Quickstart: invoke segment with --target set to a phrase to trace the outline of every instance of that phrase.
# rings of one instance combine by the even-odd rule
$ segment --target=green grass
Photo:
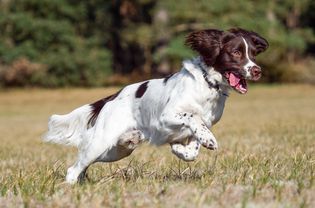
[[[54,113],[66,113],[82,104],[89,103],[114,92],[114,88],[105,89],[21,90],[0,91],[0,207],[145,207],[315,207],[315,188],[314,184],[315,170],[315,87],[303,85],[284,85],[282,86],[251,86],[247,95],[243,96],[233,93],[227,101],[223,119],[212,129],[219,143],[219,151],[210,151],[203,149],[195,162],[186,163],[173,156],[168,145],[157,148],[145,144],[137,149],[131,156],[116,163],[103,163],[92,165],[88,171],[88,181],[80,185],[71,186],[64,183],[66,168],[73,163],[76,157],[76,149],[67,147],[43,143],[40,138],[47,128],[47,118]]]

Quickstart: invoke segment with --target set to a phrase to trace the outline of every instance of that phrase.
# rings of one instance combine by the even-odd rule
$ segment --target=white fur
[[[200,144],[197,140],[191,140],[193,141],[188,141],[190,142],[186,145],[180,144],[175,143],[171,145],[172,151],[175,155],[184,160],[188,162],[189,161],[194,161],[198,155],[199,151],[201,145]]]
[[[89,105],[85,105],[80,107],[65,115],[52,115],[49,120],[48,125],[48,131],[44,137],[44,141],[49,142],[61,144],[74,146],[79,147],[82,142],[83,142],[84,138],[87,133],[86,128],[91,110],[91,108]]]
[[[79,147],[79,156],[77,162],[71,167],[68,170],[66,179],[68,183],[75,183],[85,171],[91,163],[98,161],[115,161],[129,155],[141,141],[148,141],[153,144],[160,145],[168,143],[171,144],[173,153],[182,159],[189,161],[193,160],[197,157],[200,145],[210,149],[216,149],[218,146],[215,137],[209,129],[220,119],[223,112],[225,102],[229,87],[226,81],[219,72],[215,71],[212,67],[207,67],[199,57],[192,60],[184,61],[182,70],[175,74],[164,83],[164,79],[157,79],[149,80],[146,91],[141,98],[136,98],[135,94],[140,85],[145,82],[133,84],[125,87],[116,98],[106,104],[102,109],[97,118],[95,125],[89,128],[87,124],[92,110],[90,105],[85,105],[77,109],[66,115],[59,116],[54,114],[48,123],[49,129],[44,141],[73,145]],[[217,83],[220,89],[210,88],[203,75],[203,71],[207,71],[207,79],[212,83]],[[190,143],[184,144],[188,137]],[[136,135],[129,132],[136,132]]]
[[[252,67],[257,66],[249,57],[249,49],[248,44],[244,38],[242,37],[243,40],[245,45],[245,53],[247,61],[248,62],[244,65],[244,69],[246,73],[245,78],[250,79],[252,79],[252,76],[250,71]]]

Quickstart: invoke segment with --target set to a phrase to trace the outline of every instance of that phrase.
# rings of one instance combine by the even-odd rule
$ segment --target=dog
[[[246,79],[257,81],[261,76],[262,71],[255,61],[256,56],[267,49],[269,45],[266,39],[254,32],[238,28],[233,28],[226,31],[211,29],[192,32],[186,38],[185,44],[200,55],[190,60],[184,60],[182,69],[178,72],[163,79],[154,79],[129,85],[125,87],[117,93],[93,103],[84,105],[65,115],[51,115],[48,124],[48,131],[44,137],[45,141],[61,144],[77,146],[79,152],[77,162],[67,170],[66,182],[73,184],[84,179],[87,168],[95,162],[114,162],[130,155],[142,142],[147,141],[152,144],[157,145],[170,144],[172,152],[183,161],[191,161],[195,160],[202,146],[210,150],[218,149],[217,141],[210,128],[219,121],[222,115],[225,103],[231,89],[243,94],[248,91]]]

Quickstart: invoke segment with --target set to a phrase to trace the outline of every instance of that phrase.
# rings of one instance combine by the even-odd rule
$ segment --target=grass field
[[[315,207],[315,87],[303,85],[286,85],[282,86],[251,86],[247,95],[243,96],[233,93],[227,101],[223,119],[212,129],[219,144],[219,151],[208,151],[203,149],[195,162],[185,163],[170,153],[170,147],[166,145],[158,148],[147,145],[141,146],[129,157],[113,164],[94,164],[88,171],[89,180],[81,185],[70,186],[64,183],[66,169],[76,158],[76,149],[67,147],[43,143],[40,138],[47,128],[47,118],[54,113],[66,113],[82,104],[89,103],[114,92],[116,88],[100,89],[78,89],[46,90],[36,89],[0,91],[0,207],[144,207]]]

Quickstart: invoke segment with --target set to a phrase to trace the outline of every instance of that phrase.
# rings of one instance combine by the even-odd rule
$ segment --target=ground
[[[71,186],[64,183],[66,168],[74,162],[76,155],[76,149],[42,142],[40,137],[46,130],[48,117],[55,113],[66,113],[83,104],[89,103],[115,92],[118,88],[96,89],[71,89],[53,90],[33,89],[0,91],[0,207],[132,207],[315,207],[315,188],[314,184],[315,172],[315,87],[304,85],[284,85],[280,86],[250,86],[249,92],[244,96],[233,92],[227,102],[225,111],[221,120],[213,129],[220,147],[216,152],[203,149],[195,162],[188,163],[181,161],[171,154],[169,146],[155,147],[144,145],[137,149],[132,156],[115,163],[94,164],[88,171],[88,179],[84,184]]]

